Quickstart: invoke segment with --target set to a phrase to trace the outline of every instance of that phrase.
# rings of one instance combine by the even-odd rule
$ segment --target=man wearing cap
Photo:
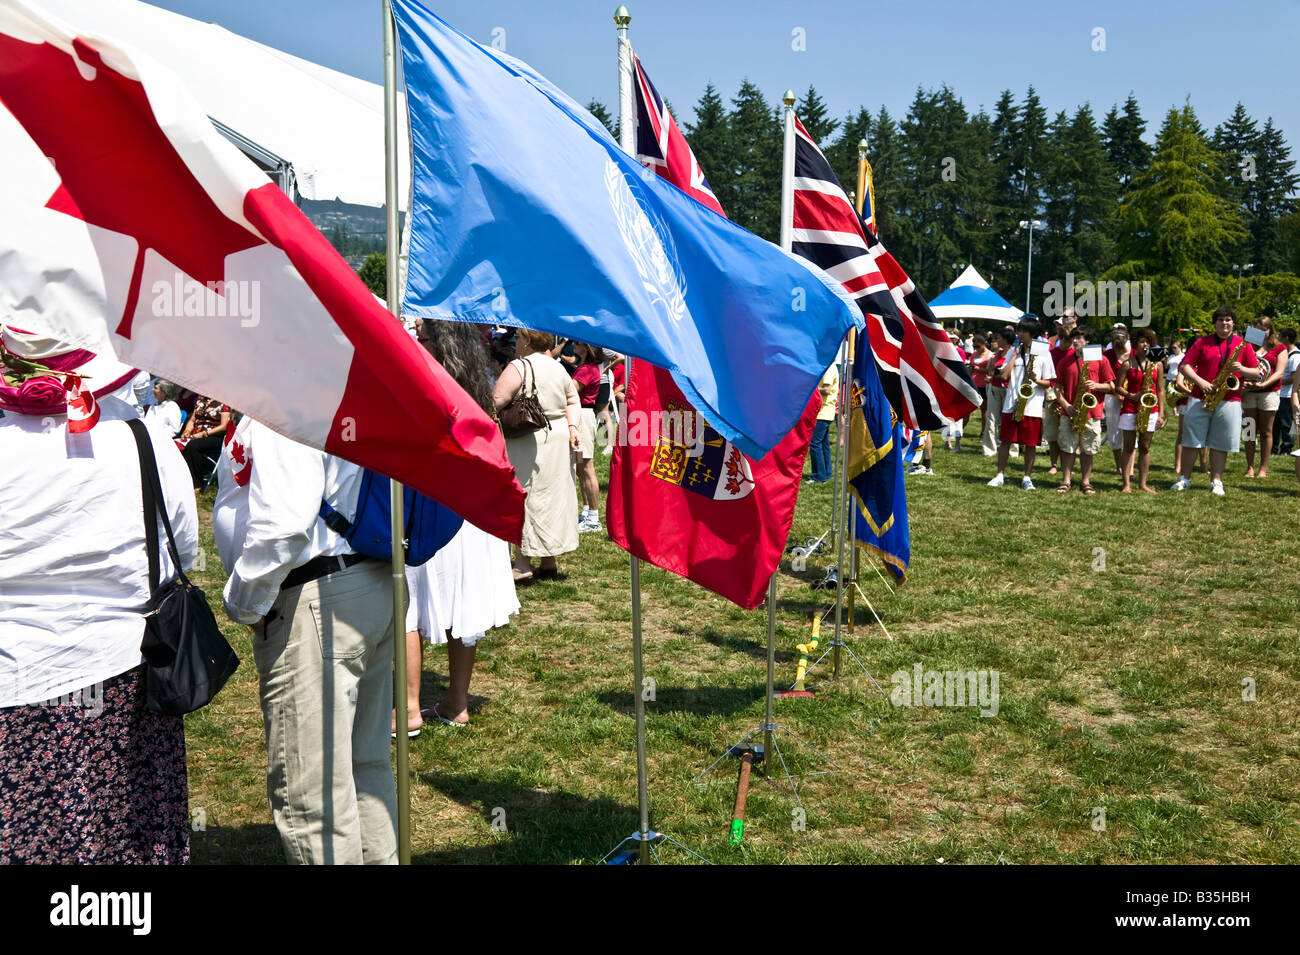
[[[342,515],[356,515],[362,468],[284,437],[255,421],[238,438],[246,500],[246,519],[213,519],[219,553],[235,555],[224,593],[224,605],[230,618],[252,626],[268,757],[267,786],[273,817],[289,862],[302,864],[396,864],[397,805],[389,742],[392,705],[393,600],[387,563],[361,555],[321,517],[322,500]],[[241,472],[222,467],[223,483]],[[229,507],[238,511],[242,494],[235,491]],[[228,487],[218,493],[225,514]]]
[[[1242,382],[1260,380],[1261,374],[1254,348],[1242,347],[1236,360],[1231,356],[1244,341],[1234,334],[1236,314],[1230,306],[1221,306],[1213,315],[1214,332],[1195,340],[1180,363],[1178,374],[1193,387],[1183,417],[1183,448],[1210,448],[1210,491],[1217,496],[1224,496],[1223,478],[1227,454],[1239,451],[1242,414],[1240,388],[1227,392],[1212,412],[1205,409],[1203,399],[1224,366]],[[1171,488],[1177,491],[1189,489],[1192,464],[1196,455],[1185,451],[1182,456],[1182,472]]]

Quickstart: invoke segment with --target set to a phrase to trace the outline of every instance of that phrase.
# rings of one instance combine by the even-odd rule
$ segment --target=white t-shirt
[[[1300,366],[1300,348],[1293,348],[1289,351],[1282,381],[1282,386],[1280,394],[1280,399],[1288,399],[1291,397],[1292,389],[1291,381],[1297,367]]]
[[[361,467],[281,436],[259,422],[251,421],[243,438],[253,461],[246,488],[248,512],[241,536],[238,521],[221,520],[223,539],[217,542],[219,553],[233,560],[223,597],[228,616],[240,623],[253,624],[270,609],[288,572],[316,557],[354,554],[348,542],[329,528],[319,516],[322,498],[346,516],[355,515],[362,473]]]
[[[146,424],[158,428],[168,437],[173,439],[179,436],[182,429],[183,419],[183,414],[177,403],[173,401],[165,401],[159,404],[152,405],[145,409],[143,417]]]
[[[1013,413],[1019,397],[1018,390],[1025,378],[1026,360],[1022,358],[1018,347],[1010,353],[1007,362],[1013,362],[1011,379],[1007,384],[1002,411],[1006,413]],[[1055,380],[1056,372],[1050,354],[1033,355],[1033,378],[1040,380]],[[1045,390],[1040,386],[1035,386],[1034,393],[1027,403],[1024,413],[1025,417],[1042,418],[1045,402]]]
[[[8,462],[0,487],[0,707],[32,704],[59,697],[127,672],[142,663],[143,609],[150,598],[138,450],[126,420],[139,417],[128,403],[110,396],[99,399],[100,420],[88,433],[69,435],[64,416],[40,417],[7,412],[0,420],[0,461]],[[182,565],[188,569],[197,554],[198,520],[189,470],[172,440],[151,427],[150,432],[164,499]],[[177,575],[167,552],[166,537],[159,520],[161,582]]]

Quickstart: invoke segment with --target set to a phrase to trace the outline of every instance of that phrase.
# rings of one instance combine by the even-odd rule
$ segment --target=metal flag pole
[[[630,554],[630,578],[633,646],[634,709],[637,759],[638,830],[615,846],[601,861],[613,864],[624,864],[635,861],[643,864],[659,860],[654,850],[655,843],[666,841],[699,858],[697,854],[664,834],[652,831],[649,824],[648,785],[646,754],[645,702],[643,694],[643,665],[642,624],[639,557]],[[619,5],[614,14],[617,33],[620,145],[630,155],[635,156],[635,110],[633,98],[633,54],[628,35],[631,18],[626,6]],[[626,381],[631,384],[633,360],[629,354],[626,358]],[[630,841],[635,844],[635,859],[628,853],[618,851]],[[625,498],[625,510],[632,510],[634,494]],[[626,429],[626,422],[620,422],[620,427]]]
[[[403,487],[397,480],[390,480],[390,519],[391,525],[394,658],[394,717],[397,722],[396,745],[397,832],[399,864],[409,865],[411,860],[410,833],[409,744],[406,732],[407,665],[405,631],[406,600],[404,566]],[[382,0],[385,145],[386,258],[387,306],[395,318],[400,321],[400,290],[398,286],[398,168],[396,134],[397,110],[396,81],[396,29],[390,0]]]
[[[777,575],[775,571],[769,581],[767,596],[767,662],[764,723],[746,733],[738,742],[727,750],[695,779],[696,784],[702,784],[706,776],[729,756],[738,757],[748,752],[759,755],[744,745],[749,738],[761,731],[763,740],[761,757],[764,778],[773,783],[773,755],[797,804],[801,805],[795,777],[823,775],[831,770],[824,769],[800,773],[792,772],[780,748],[778,734],[783,732],[795,740],[833,770],[840,768],[830,758],[821,753],[792,731],[776,723],[774,711],[775,687],[775,645],[777,590]],[[787,252],[792,251],[795,135],[794,112],[795,94],[788,89],[783,97],[784,109],[783,167],[781,201],[781,246]]]
[[[856,514],[853,499],[848,490],[848,472],[851,442],[852,384],[851,376],[855,357],[856,329],[849,332],[848,378],[847,399],[839,410],[841,419],[845,424],[845,462],[841,474],[843,485],[836,490],[841,499],[845,522],[840,540],[836,587],[836,621],[834,635],[828,648],[805,672],[805,679],[828,655],[832,655],[832,676],[828,683],[840,680],[840,655],[842,647],[882,694],[886,695],[882,687],[854,652],[841,638],[841,612],[843,608],[844,574],[838,571],[842,569],[844,537],[848,538],[850,548],[847,634],[852,637],[854,630],[854,595],[860,595],[887,638],[893,639],[858,583],[858,551],[856,537]],[[867,161],[868,142],[864,137],[858,144],[859,160],[857,191],[857,211],[860,218],[870,197],[874,216],[875,212]],[[805,684],[809,687],[824,684]]]

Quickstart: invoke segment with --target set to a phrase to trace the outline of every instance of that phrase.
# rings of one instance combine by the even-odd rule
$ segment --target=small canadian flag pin
[[[100,418],[100,409],[91,392],[80,377],[71,376],[66,381],[68,429],[70,433],[85,433],[92,429]]]

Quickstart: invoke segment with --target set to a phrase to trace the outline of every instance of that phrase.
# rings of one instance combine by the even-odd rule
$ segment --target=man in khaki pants
[[[231,468],[221,468],[222,487],[213,514],[219,552],[237,554],[223,597],[230,618],[252,625],[268,756],[267,786],[273,814],[289,862],[304,864],[396,864],[396,787],[390,761],[390,723],[392,707],[393,604],[387,563],[359,555],[318,516],[322,499],[348,518],[355,515],[361,468],[284,438],[257,422],[240,433],[243,486],[230,487]],[[241,506],[247,513],[240,543]]]

